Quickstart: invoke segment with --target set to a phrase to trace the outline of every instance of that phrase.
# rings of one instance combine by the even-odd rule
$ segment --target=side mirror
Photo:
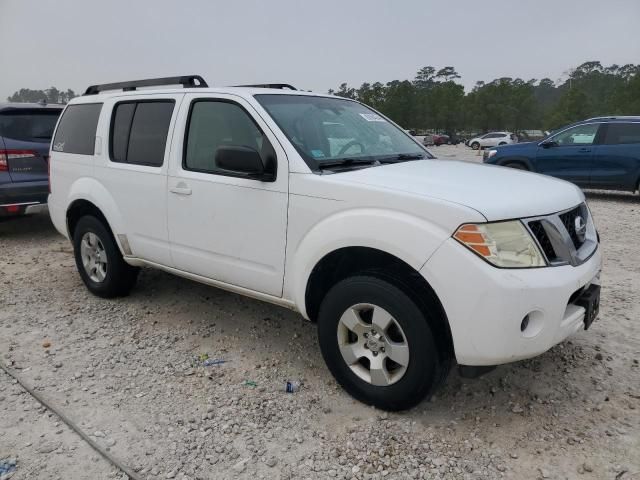
[[[554,147],[558,145],[555,141],[551,140],[546,140],[539,145],[544,148],[549,148]]]
[[[267,181],[272,181],[275,175],[265,172],[265,166],[259,153],[255,150],[249,147],[241,146],[224,146],[218,148],[215,153],[215,163],[218,168],[244,176]]]

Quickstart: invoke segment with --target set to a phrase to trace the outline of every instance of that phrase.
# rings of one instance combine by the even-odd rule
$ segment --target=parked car
[[[50,142],[55,125],[62,109],[61,105],[6,103],[0,105],[0,217],[32,213],[43,209],[46,205],[48,193],[48,159]]]
[[[603,117],[593,118],[572,124],[555,131],[549,136],[538,142],[530,142],[500,147],[483,153],[485,163],[500,165],[546,174],[572,182],[582,187],[628,191],[640,190],[640,116],[636,117]]]
[[[200,76],[186,76],[89,87],[84,95],[71,101],[64,111],[52,142],[50,216],[58,231],[71,240],[79,275],[91,293],[104,297],[126,296],[135,285],[139,267],[149,266],[289,308],[317,323],[321,353],[334,377],[355,398],[384,409],[396,410],[412,407],[441,384],[455,359],[464,375],[476,375],[492,366],[536,356],[591,324],[598,312],[601,257],[596,230],[581,190],[564,181],[471,163],[434,160],[427,150],[385,116],[354,100],[300,91],[258,87],[208,88]],[[345,142],[335,144],[330,137],[336,130]],[[168,88],[168,84],[182,84],[184,89]],[[137,86],[156,87],[137,92]]]
[[[424,146],[434,146],[435,144],[435,139],[436,135],[432,134],[428,134],[424,136],[423,143]]]
[[[467,145],[471,147],[474,150],[483,149],[488,147],[492,147],[517,143],[518,140],[516,135],[509,132],[491,132],[489,133],[475,137],[467,141]]]
[[[435,146],[445,145],[449,143],[450,143],[450,138],[448,135],[442,134],[438,134],[433,136],[434,137],[433,141]]]

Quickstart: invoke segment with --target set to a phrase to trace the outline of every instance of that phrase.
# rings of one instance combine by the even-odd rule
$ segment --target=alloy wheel
[[[86,232],[83,236],[81,242],[81,256],[84,269],[86,273],[92,281],[99,283],[103,282],[106,277],[108,261],[105,249],[99,237],[92,232]]]
[[[371,304],[357,304],[348,308],[339,319],[337,330],[337,340],[342,357],[354,374],[364,381],[375,386],[386,386],[394,384],[404,376],[409,362],[409,346],[405,335],[399,324],[388,311],[378,306]]]

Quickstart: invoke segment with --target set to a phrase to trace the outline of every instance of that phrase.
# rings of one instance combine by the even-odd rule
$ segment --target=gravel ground
[[[436,397],[405,413],[388,414],[355,402],[339,388],[324,366],[317,343],[315,326],[293,312],[145,268],[131,297],[115,300],[98,299],[87,292],[77,275],[69,243],[55,232],[46,214],[0,222],[0,358],[101,444],[145,479],[308,478],[623,479],[640,478],[640,249],[640,199],[627,194],[590,192],[587,197],[602,238],[605,260],[601,314],[590,330],[579,334],[536,359],[500,367],[478,380],[464,380],[454,371]],[[0,473],[8,458],[16,462],[15,470],[0,479],[124,478],[124,474],[114,468],[4,373],[0,372]],[[432,148],[440,158],[481,159],[464,146]],[[283,392],[285,380],[303,380],[302,390],[291,395]],[[202,366],[201,354],[228,362],[214,366]]]

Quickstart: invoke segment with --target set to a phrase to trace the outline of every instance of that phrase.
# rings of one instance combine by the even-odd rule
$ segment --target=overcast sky
[[[588,60],[599,60],[606,64],[640,63],[640,0],[483,0],[434,1],[420,0],[187,0],[0,0],[0,101],[21,87],[43,89],[50,86],[82,92],[89,84],[160,76],[199,73],[212,85],[272,82],[289,82],[299,87],[323,92],[346,81],[354,87],[366,82],[413,78],[420,66],[455,66],[466,87],[501,76],[559,79],[568,69]]]

